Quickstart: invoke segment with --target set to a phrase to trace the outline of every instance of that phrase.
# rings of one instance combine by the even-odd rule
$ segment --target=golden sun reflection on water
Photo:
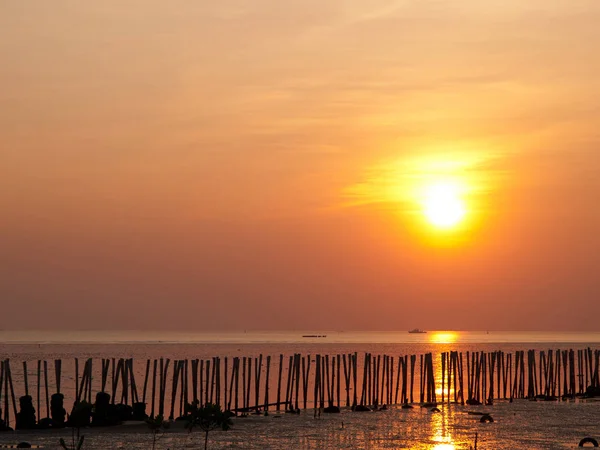
[[[456,448],[453,444],[449,444],[443,443],[445,444],[438,444],[433,447],[433,450],[455,450]]]
[[[458,333],[451,331],[442,331],[438,332],[434,332],[429,335],[429,342],[437,344],[448,344],[457,342],[458,338]]]
[[[449,411],[445,410],[441,413],[436,414],[432,417],[431,424],[431,440],[435,443],[432,449],[437,450],[455,450],[454,441],[448,415]]]

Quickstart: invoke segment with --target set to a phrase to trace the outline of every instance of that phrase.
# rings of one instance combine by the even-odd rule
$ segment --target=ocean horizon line
[[[484,331],[430,330],[423,332],[412,333],[408,330],[390,331],[334,331],[312,330],[273,331],[180,331],[116,330],[0,330],[0,342],[13,345],[24,344],[150,344],[209,344],[213,345],[224,344],[353,344],[458,344],[529,343],[600,343],[600,331]]]

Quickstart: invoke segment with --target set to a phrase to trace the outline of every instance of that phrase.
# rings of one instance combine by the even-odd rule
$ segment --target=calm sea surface
[[[367,352],[397,356],[431,352],[437,356],[435,363],[439,367],[439,353],[446,351],[501,351],[600,348],[600,333],[498,332],[465,332],[443,331],[414,334],[404,332],[326,332],[320,331],[224,333],[121,332],[34,332],[0,331],[0,359],[10,358],[17,397],[24,394],[22,361],[27,361],[29,384],[35,386],[37,360],[63,359],[62,391],[65,395],[67,408],[74,395],[74,359],[94,358],[95,370],[99,371],[100,358],[135,358],[137,385],[142,385],[146,360],[158,358],[183,359],[269,355],[278,359],[280,354],[329,355]],[[324,415],[315,419],[311,408],[299,415],[272,413],[269,417],[255,416],[234,419],[234,427],[227,432],[211,433],[209,449],[426,449],[447,450],[468,449],[473,443],[477,432],[479,449],[575,449],[582,437],[591,436],[600,441],[600,402],[591,401],[534,402],[517,399],[514,403],[498,401],[492,406],[441,405],[439,414],[417,407],[411,410],[395,408],[382,412],[358,413],[344,410],[338,415]],[[83,430],[87,440],[84,449],[107,449],[112,448],[145,449],[150,447],[150,435],[141,425],[126,425],[116,428]],[[69,430],[56,431],[16,432],[0,433],[0,445],[14,444],[26,440],[43,448],[58,448],[58,437],[69,435]],[[161,437],[157,449],[200,448],[201,435],[190,435],[178,425]],[[495,423],[483,424],[471,412],[489,412],[495,418]],[[96,373],[92,386],[95,394],[99,377]],[[307,338],[303,335],[327,335],[321,338]],[[33,386],[30,393],[35,397],[37,388]],[[46,416],[43,400],[40,411]],[[50,376],[50,391],[54,384]]]

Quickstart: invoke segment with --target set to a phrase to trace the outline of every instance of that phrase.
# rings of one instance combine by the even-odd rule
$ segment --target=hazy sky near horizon
[[[445,0],[236,0],[208,1],[108,0],[103,2],[2,0],[0,12],[0,328],[261,330],[282,329],[391,330],[418,327],[431,329],[550,330],[597,330],[600,251],[600,106],[600,3],[596,0]],[[423,186],[448,177],[461,181],[468,214],[456,230],[437,230],[422,217],[417,194]]]

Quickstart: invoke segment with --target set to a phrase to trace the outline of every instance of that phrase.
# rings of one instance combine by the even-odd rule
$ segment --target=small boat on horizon
[[[427,333],[427,331],[421,329],[415,328],[416,329],[409,330],[408,333],[413,334],[420,334]]]

